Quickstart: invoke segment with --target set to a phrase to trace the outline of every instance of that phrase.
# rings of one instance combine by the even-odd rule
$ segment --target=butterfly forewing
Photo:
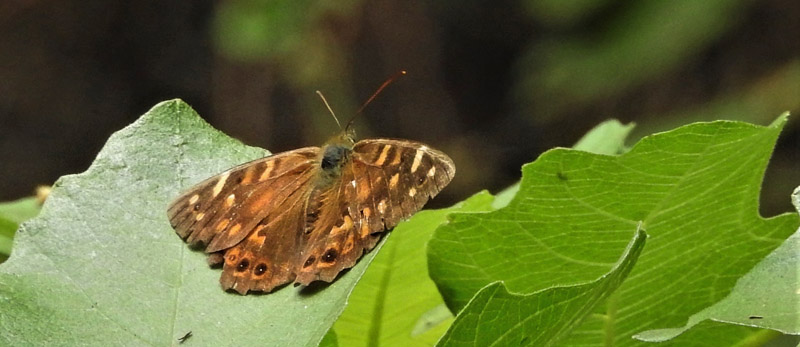
[[[375,176],[380,178],[371,181],[368,191],[373,192],[387,192],[383,194],[374,193],[370,194],[374,203],[374,209],[379,217],[383,220],[385,229],[391,229],[400,221],[409,217],[421,208],[431,198],[438,194],[450,181],[455,173],[455,167],[451,159],[443,153],[420,143],[401,140],[372,139],[360,141],[355,145],[353,163],[357,170],[363,165],[364,169],[371,177]]]
[[[319,147],[308,147],[256,160],[236,167],[202,182],[195,186],[175,200],[168,209],[168,216],[177,233],[189,243],[205,245],[205,250],[210,253],[230,248],[248,236],[258,223],[265,219],[281,204],[292,190],[302,189],[301,181],[310,182]]]
[[[316,225],[304,245],[301,260],[302,265],[296,279],[298,283],[307,284],[315,280],[331,281],[342,270],[353,266],[363,253],[373,248],[383,232],[392,228],[400,221],[409,217],[423,206],[429,198],[434,197],[452,178],[456,170],[451,160],[444,154],[419,143],[397,140],[373,139],[361,141],[355,144],[351,159],[343,168],[341,177],[332,189],[336,197],[323,203],[322,217]]]

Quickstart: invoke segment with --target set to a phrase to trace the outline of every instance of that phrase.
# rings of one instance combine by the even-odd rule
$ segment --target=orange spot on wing
[[[255,172],[257,165],[251,165],[245,169],[245,172],[243,177],[241,181],[241,184],[249,184],[253,182],[253,179],[255,175]]]
[[[251,196],[248,200],[246,205],[249,207],[249,213],[252,215],[257,215],[259,211],[262,211],[267,208],[267,207],[274,197],[274,192],[268,190],[260,195],[256,196]]]
[[[369,227],[369,223],[362,223],[361,226],[360,235],[362,239],[364,239],[369,235],[371,231]]]
[[[360,183],[357,188],[358,192],[357,196],[359,201],[367,201],[367,200],[370,196],[370,190],[368,184],[364,183]]]
[[[222,219],[224,220],[220,220],[216,227],[217,231],[221,231],[227,227],[229,223],[229,220],[227,219]]]
[[[394,158],[393,159],[391,163],[391,165],[395,166],[400,164],[402,158],[402,154],[403,150],[398,148],[395,152]]]
[[[353,249],[354,245],[354,234],[350,233],[352,234],[349,234],[346,243],[345,241],[345,245],[342,251],[344,253],[346,253]]]
[[[237,223],[230,228],[228,232],[230,234],[234,234],[241,230],[241,226],[242,227],[241,223]]]

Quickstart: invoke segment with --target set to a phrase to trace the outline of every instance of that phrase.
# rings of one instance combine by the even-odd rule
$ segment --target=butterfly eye
[[[337,256],[338,255],[336,250],[334,249],[328,249],[322,258],[322,261],[330,263],[331,262],[335,261],[335,260]]]
[[[249,262],[247,259],[243,259],[237,266],[236,270],[240,272],[244,271],[248,268],[249,264]]]
[[[257,265],[254,271],[255,276],[259,276],[265,273],[267,269],[267,268],[266,264],[262,263],[258,265]]]
[[[314,256],[310,256],[305,262],[303,266],[304,267],[308,267],[313,264],[315,260],[316,260]]]

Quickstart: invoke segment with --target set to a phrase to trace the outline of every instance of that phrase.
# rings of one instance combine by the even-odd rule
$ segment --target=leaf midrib
[[[396,258],[397,242],[392,242],[388,250],[383,250],[387,253],[387,258],[386,267],[381,277],[376,295],[374,300],[375,304],[372,311],[372,316],[370,321],[374,323],[370,325],[367,343],[368,346],[380,346],[380,338],[381,328],[383,324],[383,314],[387,293],[387,289],[392,276],[392,269]]]

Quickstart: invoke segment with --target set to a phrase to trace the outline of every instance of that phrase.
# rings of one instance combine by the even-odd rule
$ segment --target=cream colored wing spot
[[[275,161],[271,160],[266,162],[266,167],[262,173],[259,178],[259,181],[263,181],[269,178],[274,166],[274,162]]]
[[[412,186],[409,190],[408,194],[410,197],[414,197],[416,194],[416,189],[413,187]]]
[[[231,194],[226,198],[225,203],[225,205],[228,207],[232,206],[234,204],[235,200],[235,194]]]
[[[399,180],[399,173],[395,173],[391,178],[389,183],[390,185],[390,187],[394,188],[397,184]]]
[[[200,213],[195,216],[195,220],[198,221],[202,220],[204,218],[205,214],[205,213],[200,212],[202,213]]]
[[[390,145],[383,145],[381,152],[378,158],[375,163],[375,165],[383,165],[388,155],[388,153],[391,147]]]
[[[436,168],[437,167],[433,166],[428,170],[427,175],[429,177],[434,177],[436,172]]]
[[[418,169],[422,159],[424,152],[425,147],[424,146],[417,150],[411,166],[411,172],[414,173]]]
[[[189,200],[188,203],[189,205],[193,205],[199,201],[199,196],[198,194],[194,194]]]
[[[378,211],[382,214],[384,214],[386,210],[386,200],[384,199],[379,202],[377,206]]]
[[[217,182],[212,191],[212,197],[216,197],[221,191],[230,175],[230,171],[227,171],[221,175]]]

